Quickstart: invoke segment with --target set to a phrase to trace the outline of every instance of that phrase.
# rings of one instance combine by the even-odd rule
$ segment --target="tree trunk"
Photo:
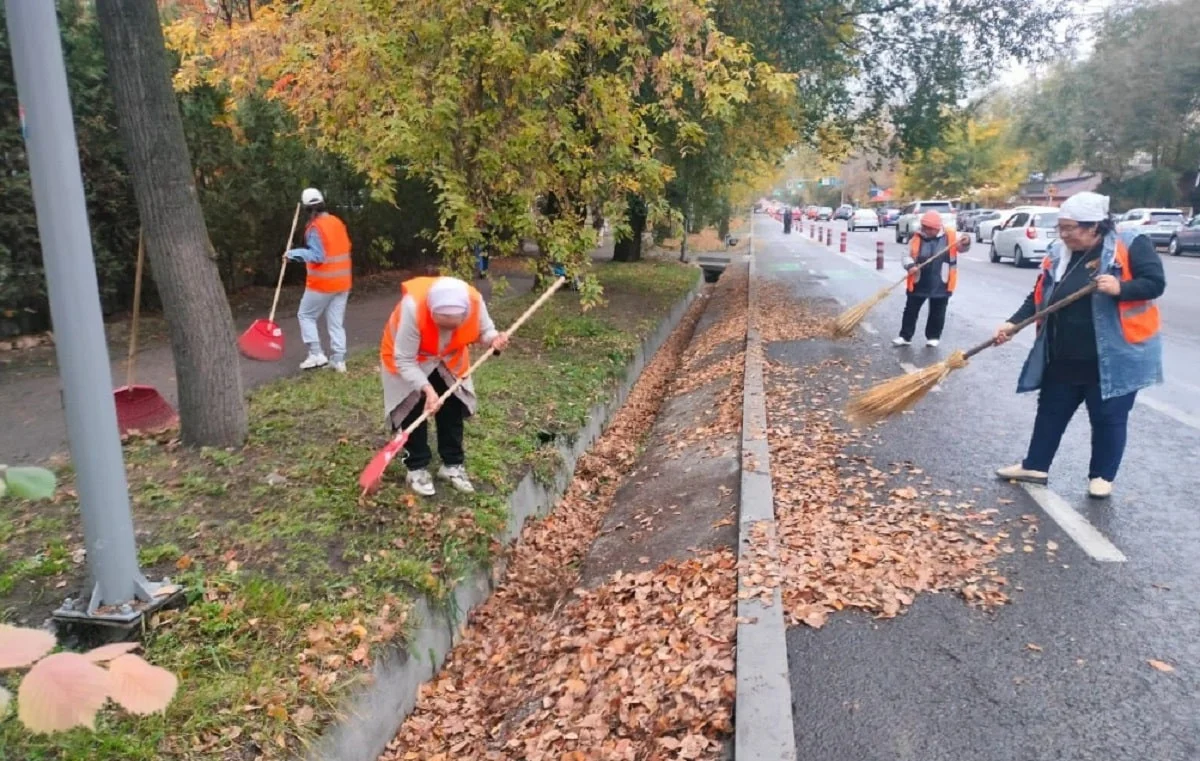
[[[223,447],[242,445],[248,426],[232,317],[197,194],[177,100],[173,90],[156,0],[97,0],[96,7],[121,134],[125,145],[140,217],[144,228],[146,250],[166,315],[176,371],[182,438],[188,444]]]
[[[631,237],[615,240],[613,260],[620,262],[631,262],[640,261],[642,256],[642,244],[647,218],[647,208],[644,202],[639,197],[631,197],[628,203],[628,219],[632,232]]]

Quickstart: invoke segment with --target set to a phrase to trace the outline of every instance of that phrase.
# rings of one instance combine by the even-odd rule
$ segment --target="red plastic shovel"
[[[142,282],[145,251],[143,233],[139,230],[138,256],[135,271],[134,300],[130,331],[130,343],[127,364],[127,384],[114,390],[114,399],[120,435],[124,436],[134,432],[155,433],[172,427],[178,419],[177,412],[152,385],[135,385],[135,371]]]
[[[359,482],[363,495],[373,492],[379,487],[384,473],[389,464],[402,450],[412,432],[427,420],[432,413],[426,411],[407,427],[398,433],[380,450],[376,454],[360,475]],[[566,281],[566,277],[559,277],[513,324],[507,332],[511,337],[530,316],[552,296]],[[494,348],[489,347],[450,388],[439,397],[438,406],[442,404],[489,358],[495,353]]]
[[[269,317],[265,320],[256,320],[242,335],[238,341],[238,349],[248,358],[260,361],[277,361],[283,358],[284,350],[284,337],[281,329],[274,321],[275,314],[286,269],[286,258],[282,263]],[[298,222],[301,205],[297,203],[290,234],[285,249],[285,253],[290,248]]]

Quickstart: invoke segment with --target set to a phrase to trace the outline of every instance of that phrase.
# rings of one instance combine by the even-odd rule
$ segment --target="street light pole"
[[[48,291],[71,455],[76,477],[89,569],[95,585],[85,611],[68,602],[55,616],[124,623],[138,619],[144,607],[137,602],[153,603],[158,586],[148,582],[139,568],[126,478],[112,392],[112,384],[78,152],[54,1],[47,0],[6,0],[6,18],[16,80],[25,118],[25,140]]]

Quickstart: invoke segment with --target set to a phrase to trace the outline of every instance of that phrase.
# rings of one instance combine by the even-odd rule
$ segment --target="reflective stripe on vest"
[[[309,225],[308,229],[315,229],[320,237],[326,258],[320,263],[307,263],[306,289],[323,293],[339,293],[351,290],[352,280],[351,246],[344,223],[333,215],[326,213],[314,219]]]
[[[948,293],[953,293],[957,283],[957,235],[954,229],[946,229],[946,234],[949,253],[945,255],[945,259],[949,266],[949,271],[946,286]],[[915,235],[910,244],[910,257],[915,261],[922,244],[922,239],[919,235]],[[918,281],[918,272],[910,270],[908,274],[906,288],[908,292],[912,293]],[[932,264],[922,270],[922,274],[935,266],[940,266]]]
[[[470,366],[469,347],[481,338],[479,318],[483,298],[476,289],[469,286],[471,307],[462,324],[454,330],[445,348],[439,353],[439,329],[434,321],[427,303],[427,294],[437,277],[418,277],[401,284],[402,298],[393,311],[384,329],[380,349],[381,363],[387,371],[397,375],[399,371],[395,362],[395,339],[401,324],[404,295],[413,298],[421,339],[417,362],[423,363],[431,359],[441,359],[456,377],[464,375]]]
[[[1161,324],[1161,316],[1154,300],[1139,300],[1137,301],[1118,301],[1118,309],[1123,335],[1126,341],[1132,344],[1143,343],[1158,334]],[[1119,270],[1119,278],[1123,283],[1133,279],[1132,269],[1130,265],[1128,249],[1124,241],[1117,238],[1114,256],[1114,264]],[[1036,311],[1041,311],[1045,301],[1045,280],[1051,276],[1052,259],[1046,256],[1042,264],[1042,271],[1034,288],[1034,299]]]

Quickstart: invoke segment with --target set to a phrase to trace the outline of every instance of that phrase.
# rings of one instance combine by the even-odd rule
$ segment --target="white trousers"
[[[336,362],[344,362],[347,350],[344,318],[350,291],[330,294],[306,289],[300,301],[297,317],[300,326],[301,338],[312,355],[323,353],[317,324],[322,314],[324,314],[331,347],[330,360]]]

